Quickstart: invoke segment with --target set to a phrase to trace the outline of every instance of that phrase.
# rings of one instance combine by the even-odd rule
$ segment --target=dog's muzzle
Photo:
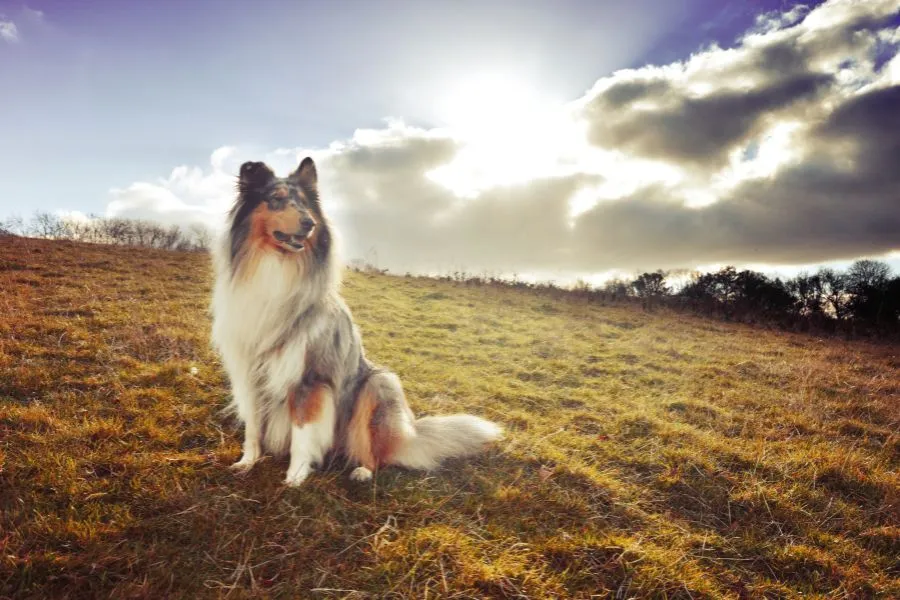
[[[292,233],[287,233],[275,230],[273,234],[276,240],[296,250],[300,250],[304,248],[304,243],[312,233],[316,225],[315,221],[308,217],[301,220],[299,229]]]

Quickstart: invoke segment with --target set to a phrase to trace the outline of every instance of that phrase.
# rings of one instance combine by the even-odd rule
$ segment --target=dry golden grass
[[[285,462],[269,458],[240,480],[225,468],[239,456],[240,431],[221,414],[229,393],[222,371],[209,349],[207,305],[211,281],[207,256],[5,238],[0,248],[0,598],[215,598],[220,597],[427,598],[864,598],[900,596],[900,485],[900,357],[896,348],[776,333],[661,312],[650,313],[507,289],[469,287],[430,280],[348,273],[343,291],[361,327],[370,357],[398,371],[417,413],[473,412],[504,423],[508,439],[476,460],[452,462],[432,475],[393,469],[379,472],[373,485],[352,483],[338,468],[314,474],[298,491],[281,486]]]

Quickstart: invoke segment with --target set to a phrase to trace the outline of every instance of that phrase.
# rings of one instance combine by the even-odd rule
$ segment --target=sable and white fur
[[[334,251],[333,233],[319,203],[316,167],[308,157],[287,178],[278,178],[264,163],[248,162],[241,165],[237,201],[229,214],[228,229],[214,248],[215,284],[212,302],[212,340],[231,379],[232,405],[245,427],[242,457],[232,467],[241,472],[250,469],[263,453],[291,454],[285,482],[293,487],[303,482],[313,467],[331,453],[342,454],[355,468],[350,477],[366,481],[378,467],[389,465],[428,470],[435,468],[442,459],[473,454],[503,434],[497,425],[473,415],[456,415],[415,419],[408,405],[398,376],[367,361],[358,330],[339,292],[339,265]]]

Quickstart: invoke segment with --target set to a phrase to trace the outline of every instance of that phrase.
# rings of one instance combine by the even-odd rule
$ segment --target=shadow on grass
[[[351,589],[375,597],[396,587],[398,579],[419,592],[450,574],[449,589],[497,598],[550,593],[533,579],[541,575],[556,582],[560,592],[574,596],[630,590],[661,597],[713,597],[686,575],[665,571],[664,556],[631,549],[636,540],[658,538],[660,518],[705,537],[693,556],[715,584],[745,590],[761,580],[790,589],[832,593],[846,583],[842,566],[811,537],[818,525],[808,512],[761,488],[757,495],[742,492],[733,472],[752,467],[735,458],[730,471],[714,471],[700,463],[683,462],[675,473],[648,472],[641,465],[617,464],[624,479],[640,477],[647,496],[638,500],[621,498],[614,488],[560,465],[549,469],[538,460],[518,458],[495,449],[473,459],[449,461],[432,475],[392,467],[378,472],[373,483],[350,482],[340,460],[313,474],[298,490],[282,486],[287,459],[265,458],[245,477],[234,476],[226,466],[236,458],[198,440],[178,441],[179,459],[166,460],[85,462],[78,466],[83,477],[97,481],[105,492],[86,494],[28,483],[37,475],[24,470],[8,482],[31,506],[17,505],[2,521],[25,540],[11,573],[0,581],[0,593],[16,598],[87,597],[214,597],[230,593],[284,595],[288,590]],[[883,554],[895,547],[897,534],[871,529],[869,551]],[[757,468],[756,475],[766,480],[776,474]],[[857,581],[852,591],[865,594],[865,584]],[[516,556],[522,563],[498,568]]]
[[[85,465],[84,477],[103,481],[108,492],[84,495],[43,487],[23,489],[28,473],[17,484],[22,494],[32,499],[31,510],[21,506],[3,521],[27,539],[12,573],[1,581],[0,593],[18,598],[187,597],[224,595],[231,591],[276,594],[314,588],[357,589],[376,597],[395,586],[399,568],[416,564],[417,574],[404,585],[418,586],[444,574],[451,589],[476,591],[489,597],[513,597],[518,589],[539,595],[547,591],[531,581],[539,571],[555,574],[570,594],[597,588],[615,590],[631,577],[621,548],[604,540],[604,532],[642,527],[640,519],[617,507],[611,492],[586,477],[562,470],[543,481],[539,463],[515,459],[493,451],[471,461],[453,460],[432,475],[392,468],[379,472],[373,483],[353,483],[339,463],[314,473],[298,490],[282,486],[286,459],[265,458],[245,477],[235,477],[222,455],[207,459],[188,453],[185,463],[132,466],[125,460]],[[534,563],[494,574],[486,565],[503,559],[508,548],[527,544]],[[439,535],[434,542],[451,561],[434,556],[417,536]],[[390,546],[410,547],[408,552],[393,556]]]

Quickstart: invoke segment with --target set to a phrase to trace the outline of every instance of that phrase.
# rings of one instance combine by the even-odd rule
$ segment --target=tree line
[[[739,270],[730,265],[711,273],[694,273],[677,289],[668,283],[671,274],[661,271],[643,273],[632,280],[613,280],[606,283],[601,290],[604,295],[613,299],[630,299],[646,306],[664,305],[690,309],[696,312],[746,322],[769,322],[794,329],[858,333],[900,333],[900,276],[893,275],[889,266],[881,261],[862,259],[855,261],[845,272],[825,267],[813,273],[801,273],[790,279],[773,278],[752,270]]]
[[[801,273],[789,279],[768,276],[759,272],[728,266],[714,272],[657,271],[643,273],[631,279],[616,278],[596,287],[582,280],[569,287],[563,287],[551,282],[526,282],[515,276],[508,278],[457,271],[437,278],[465,285],[495,286],[534,290],[556,297],[575,296],[594,302],[636,304],[647,310],[663,307],[726,320],[773,326],[789,330],[851,335],[895,337],[900,334],[900,276],[893,275],[889,266],[881,261],[862,259],[855,262],[845,271],[822,267],[814,273]],[[370,266],[362,272],[385,272]]]
[[[92,215],[85,218],[72,218],[45,212],[36,212],[28,221],[16,215],[0,223],[0,235],[14,235],[47,239],[67,240],[91,243],[120,245],[183,251],[208,251],[213,238],[212,232],[202,224],[193,224],[185,228],[178,225],[167,226],[148,220],[107,217]]]

